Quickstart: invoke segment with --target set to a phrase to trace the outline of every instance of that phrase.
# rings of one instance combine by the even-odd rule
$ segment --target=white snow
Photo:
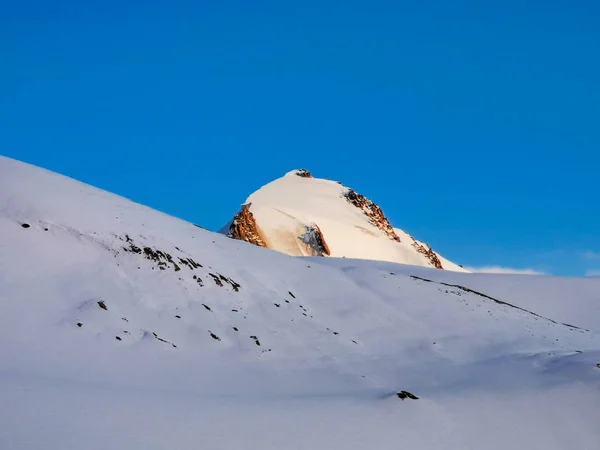
[[[572,313],[570,326],[561,325],[570,308],[558,306],[565,292],[553,289],[564,280],[551,278],[463,274],[387,262],[331,258],[296,258],[207,231],[125,199],[35,167],[0,156],[0,449],[121,449],[400,449],[597,449],[600,443],[600,405],[597,400],[600,383],[600,324],[592,298],[594,280],[573,279],[568,282],[573,308],[587,308],[588,315]],[[516,305],[520,309],[447,284],[460,285]],[[404,389],[420,399],[401,401],[393,395]],[[580,292],[586,301],[576,301]]]
[[[394,229],[400,238],[401,242],[394,241],[371,223],[366,215],[361,210],[349,203],[342,195],[349,189],[336,182],[324,179],[299,177],[296,169],[262,187],[247,198],[245,204],[250,204],[250,210],[254,215],[261,236],[269,248],[294,256],[310,256],[300,237],[306,229],[314,224],[318,225],[333,257],[340,257],[387,261],[420,266],[431,267],[431,263],[427,257],[417,251],[412,245],[415,241],[412,236],[400,229]],[[468,272],[463,268],[443,258],[440,258],[445,269],[453,271]],[[228,225],[220,231],[228,231]]]

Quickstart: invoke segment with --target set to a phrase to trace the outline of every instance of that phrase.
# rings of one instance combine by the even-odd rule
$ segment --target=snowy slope
[[[401,445],[413,449],[596,449],[600,443],[598,391],[600,387],[600,335],[561,323],[561,317],[546,318],[522,306],[496,301],[485,294],[507,278],[479,280],[478,292],[468,289],[472,275],[397,264],[329,258],[295,258],[217,234],[73,180],[10,159],[0,158],[0,422],[1,449],[280,449],[396,449]],[[420,398],[401,401],[394,394],[404,389]],[[435,278],[442,273],[462,287],[444,285]],[[534,305],[537,284],[526,300]]]
[[[255,224],[246,224],[244,233],[235,233],[229,222],[221,231],[239,239],[250,241],[257,234],[267,247],[293,256],[306,256],[315,255],[380,260],[429,267],[435,267],[437,258],[442,268],[453,271],[468,272],[463,268],[441,257],[431,250],[428,245],[414,239],[411,235],[400,229],[393,228],[378,206],[338,182],[314,178],[304,170],[294,170],[262,187],[247,198],[245,205],[249,205]],[[315,246],[307,245],[306,236],[319,229],[329,252],[315,251]],[[238,215],[232,223],[245,220]],[[356,197],[348,198],[349,192]]]

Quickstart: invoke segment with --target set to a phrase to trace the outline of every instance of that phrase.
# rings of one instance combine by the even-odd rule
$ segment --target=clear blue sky
[[[5,1],[0,16],[0,153],[54,170],[213,229],[221,227],[256,188],[294,168],[307,167],[315,176],[339,180],[379,203],[395,225],[404,228],[451,259],[468,266],[495,265],[535,269],[555,274],[581,275],[600,266],[600,3],[596,1],[425,1],[421,2],[285,1],[94,1]]]

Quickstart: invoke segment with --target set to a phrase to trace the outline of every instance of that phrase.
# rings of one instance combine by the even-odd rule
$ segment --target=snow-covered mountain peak
[[[222,230],[228,236],[295,256],[327,256],[379,260],[455,271],[466,272],[463,268],[443,258],[426,244],[413,238],[410,234],[393,226],[383,211],[376,203],[339,182],[314,177],[306,168],[287,172],[284,176],[265,185],[249,196],[232,222]]]

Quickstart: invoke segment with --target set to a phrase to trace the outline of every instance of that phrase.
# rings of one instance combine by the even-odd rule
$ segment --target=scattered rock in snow
[[[23,223],[21,224],[22,228],[30,228],[30,225],[27,223]]]
[[[220,338],[215,334],[209,330],[209,333],[212,338],[218,341],[221,341],[221,338]]]
[[[108,309],[104,301],[98,301],[97,303],[100,308],[104,310],[108,310]]]

